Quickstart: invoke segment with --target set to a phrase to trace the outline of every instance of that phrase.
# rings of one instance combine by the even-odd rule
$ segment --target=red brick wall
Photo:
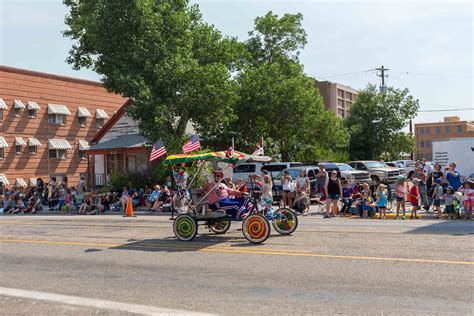
[[[126,101],[121,96],[107,92],[100,83],[28,71],[0,66],[0,96],[8,106],[8,110],[3,110],[3,121],[0,121],[0,135],[5,138],[9,146],[5,151],[5,158],[0,160],[0,173],[5,174],[11,185],[14,185],[16,178],[23,178],[28,182],[30,178],[42,177],[47,183],[50,174],[66,174],[70,185],[76,185],[79,179],[79,174],[87,172],[87,160],[80,160],[78,150],[78,140],[83,139],[90,141],[98,131],[95,122],[95,110],[99,108],[105,110],[110,118],[120,107]],[[67,151],[67,160],[48,158],[48,139],[54,138],[67,139],[73,148]],[[48,103],[66,105],[71,113],[67,118],[64,126],[48,124]],[[14,137],[22,137],[28,144],[28,137],[36,137],[42,144],[38,149],[37,154],[29,154],[27,145],[20,155],[16,153],[14,141]],[[27,101],[35,101],[41,108],[35,118],[29,118],[27,108],[21,112],[21,117],[15,117],[13,103],[15,99],[21,100],[27,107]],[[87,119],[87,127],[81,127],[78,122],[77,113],[78,107],[86,107],[93,117]]]

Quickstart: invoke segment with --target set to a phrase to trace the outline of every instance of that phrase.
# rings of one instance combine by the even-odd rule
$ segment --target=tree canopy
[[[380,93],[375,85],[369,85],[363,90],[359,91],[357,101],[351,106],[348,117],[345,120],[345,124],[349,130],[350,134],[350,140],[349,151],[351,159],[355,160],[364,159],[386,159],[390,160],[399,158],[401,152],[412,152],[414,149],[414,141],[413,136],[402,131],[408,124],[410,119],[414,118],[419,107],[419,102],[413,96],[409,95],[408,89],[400,90],[401,89],[390,88],[385,92]]]
[[[94,1],[64,0],[65,5],[70,9],[65,21],[68,28],[63,34],[74,41],[68,60],[76,69],[83,67],[89,68],[101,75],[105,87],[109,90],[134,99],[135,105],[129,110],[132,117],[138,121],[141,132],[152,140],[161,138],[166,140],[167,147],[179,148],[187,124],[191,121],[198,132],[202,130],[218,132],[236,118],[233,111],[237,97],[237,84],[231,77],[231,72],[236,70],[244,48],[235,38],[224,37],[218,30],[203,21],[197,6],[190,5],[186,0],[142,1],[118,1],[98,0]]]

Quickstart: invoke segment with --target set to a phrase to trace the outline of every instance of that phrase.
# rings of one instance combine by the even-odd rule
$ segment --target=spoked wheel
[[[175,235],[179,240],[184,241],[190,241],[194,239],[197,234],[197,224],[195,220],[190,215],[186,214],[181,214],[173,221],[173,230]]]
[[[229,221],[209,221],[208,224],[210,230],[217,234],[225,234],[229,229],[231,225],[231,222]]]
[[[275,230],[279,233],[283,235],[288,235],[294,232],[298,225],[298,220],[297,216],[293,210],[286,208],[280,208],[275,210],[273,214],[273,221],[272,223]]]
[[[257,244],[264,242],[268,238],[270,234],[270,225],[267,219],[263,216],[259,214],[249,214],[245,219],[242,225],[243,235],[249,242]]]

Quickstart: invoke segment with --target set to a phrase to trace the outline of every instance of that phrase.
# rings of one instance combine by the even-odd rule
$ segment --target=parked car
[[[288,168],[281,171],[275,178],[273,185],[273,190],[274,200],[279,201],[282,195],[282,186],[280,180],[285,170],[288,171],[294,182],[296,185],[296,179],[299,175],[302,169],[306,170],[307,175],[310,180],[310,197],[314,197],[316,195],[317,187],[316,188],[317,181],[316,176],[319,172],[319,165],[323,165],[328,173],[335,171],[338,173],[338,177],[341,177],[341,173],[338,166],[334,163],[321,162],[316,165],[307,165],[296,167]]]
[[[335,165],[337,166],[340,172],[341,180],[348,180],[351,185],[353,185],[357,183],[365,183],[363,182],[370,183],[371,181],[370,174],[366,171],[356,170],[349,165],[345,163],[336,163]]]
[[[406,170],[405,169],[401,163],[393,162],[385,162],[384,164],[388,166],[399,170],[401,175],[402,174],[404,175],[406,174]]]
[[[301,166],[302,164],[298,162],[274,162],[272,163],[247,163],[241,164],[237,166],[233,169],[233,175],[232,177],[234,182],[241,178],[248,182],[250,175],[255,174],[260,175],[263,170],[268,171],[273,180],[279,172],[284,169],[296,166]]]
[[[411,160],[396,160],[398,161],[393,161],[399,164],[404,168],[408,178],[412,178],[414,174],[415,170],[415,161]]]
[[[369,172],[370,177],[373,183],[377,186],[380,182],[388,183],[392,183],[396,182],[399,175],[400,175],[400,171],[387,166],[379,161],[353,161],[348,164],[355,169]]]

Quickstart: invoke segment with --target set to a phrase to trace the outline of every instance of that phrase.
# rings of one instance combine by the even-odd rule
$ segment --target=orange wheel
[[[267,219],[263,216],[259,214],[249,214],[245,219],[242,224],[242,228],[244,236],[249,242],[258,244],[263,242],[269,237],[270,233],[270,225]]]

